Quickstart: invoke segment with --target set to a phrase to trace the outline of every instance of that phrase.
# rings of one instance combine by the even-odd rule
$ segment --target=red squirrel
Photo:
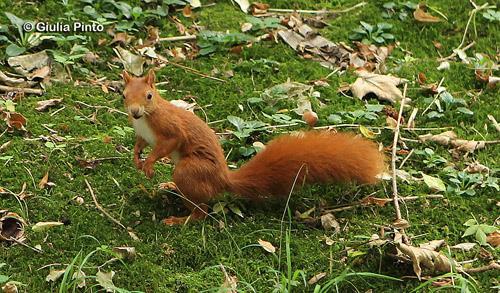
[[[248,199],[259,199],[269,197],[288,196],[295,181],[298,185],[305,183],[354,182],[372,184],[378,181],[376,175],[384,170],[384,156],[378,150],[377,144],[352,134],[308,131],[298,135],[284,135],[273,140],[261,151],[239,169],[234,171],[229,170],[221,146],[215,133],[204,121],[194,114],[176,106],[161,97],[155,87],[155,73],[151,69],[144,77],[134,77],[124,70],[122,75],[126,86],[123,92],[125,105],[136,134],[136,141],[134,149],[134,162],[138,169],[143,171],[150,179],[154,173],[153,164],[162,157],[169,157],[175,165],[173,173],[173,185],[183,197],[185,205],[192,213],[187,217],[170,217],[163,220],[166,225],[182,224],[188,221],[204,219],[207,214],[209,200],[226,191]],[[153,148],[144,162],[140,157],[143,150],[148,144]]]

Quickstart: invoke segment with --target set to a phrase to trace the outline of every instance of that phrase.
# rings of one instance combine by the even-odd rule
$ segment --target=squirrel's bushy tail
[[[377,182],[376,175],[382,172],[384,168],[384,155],[378,151],[377,144],[368,140],[344,133],[314,132],[305,132],[298,135],[285,135],[271,141],[266,148],[239,169],[229,173],[229,185],[231,192],[246,198],[255,199],[276,196],[285,196],[290,193],[293,183],[297,177],[295,189],[306,183],[355,182],[368,184]]]

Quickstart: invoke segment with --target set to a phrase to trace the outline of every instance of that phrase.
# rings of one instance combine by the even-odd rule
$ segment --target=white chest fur
[[[142,137],[143,139],[147,141],[150,146],[154,146],[156,143],[156,138],[152,130],[144,117],[139,118],[141,119],[133,119],[133,125],[136,135]]]

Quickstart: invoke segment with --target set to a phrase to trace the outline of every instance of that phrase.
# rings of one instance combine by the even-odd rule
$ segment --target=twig
[[[13,237],[9,237],[11,238],[9,240],[21,245],[30,249],[38,253],[42,253],[43,251],[37,248],[33,247],[32,247]]]
[[[491,270],[500,270],[500,264],[496,262],[493,262],[487,265],[475,268],[468,268],[460,270],[460,272],[464,272],[469,274],[472,273],[479,273]]]
[[[402,218],[399,203],[397,187],[396,161],[397,146],[399,137],[401,119],[402,117],[405,101],[407,88],[407,84],[405,84],[403,92],[403,98],[401,99],[401,103],[396,127],[394,131],[394,137],[393,141],[391,161],[392,177],[393,199],[396,212],[396,219],[401,220]]]
[[[219,78],[213,77],[209,75],[203,73],[197,70],[180,64],[170,61],[164,57],[160,56],[158,56],[158,60],[159,60],[167,64],[173,65],[186,71],[200,76],[206,78],[214,80],[221,82],[226,82],[228,81]]]
[[[99,210],[111,220],[116,224],[127,231],[128,231],[127,227],[125,226],[120,222],[114,218],[99,204],[92,188],[90,184],[87,180],[86,177],[84,180],[88,188],[93,200],[96,207]]]
[[[0,91],[9,92],[18,92],[29,93],[34,94],[41,95],[44,93],[43,90],[39,89],[25,88],[15,87],[0,85]]]
[[[358,207],[362,207],[379,206],[378,204],[374,203],[367,203],[362,200],[353,203],[346,206],[324,210],[322,211],[325,213],[333,213],[347,210],[351,210],[356,208]],[[430,195],[416,196],[398,197],[398,201],[404,202],[417,200],[422,199],[440,199],[444,198],[444,196],[439,194],[428,194]],[[375,201],[380,202],[389,203],[394,202],[393,199],[389,198],[373,198]]]
[[[93,105],[92,105],[85,103],[81,101],[74,101],[77,103],[87,107],[93,108],[97,110],[102,109],[106,109],[110,111],[111,112],[116,112],[121,114],[124,115],[128,116],[128,114],[117,109],[111,107],[98,105],[99,106]]]
[[[268,12],[285,13],[295,13],[293,12],[308,14],[326,15],[329,14],[344,13],[349,12],[353,10],[363,6],[367,4],[366,2],[362,2],[350,7],[345,9],[339,10],[304,10],[286,9],[268,8],[267,10]]]
[[[439,97],[441,92],[440,92],[438,93],[437,93],[432,101],[424,110],[421,115],[422,116],[431,108]],[[437,87],[439,89],[444,81],[444,76],[440,81]]]
[[[179,36],[160,38],[157,40],[160,42],[168,42],[185,41],[189,41],[196,40],[197,36],[195,35],[188,35],[186,36]]]
[[[66,106],[64,106],[62,107],[50,114],[50,116],[54,116],[55,115],[66,108]]]
[[[405,163],[413,153],[415,149],[411,149],[411,150],[405,158],[404,158],[399,167],[399,169],[401,169]]]
[[[452,54],[446,57],[438,59],[438,61],[442,62],[445,61],[455,58],[457,55],[458,54],[454,51]],[[465,51],[472,47],[474,44],[475,46],[475,41],[473,41],[473,42],[469,44],[462,49],[462,51]],[[461,47],[457,47],[457,48],[453,50],[459,50],[460,48]]]

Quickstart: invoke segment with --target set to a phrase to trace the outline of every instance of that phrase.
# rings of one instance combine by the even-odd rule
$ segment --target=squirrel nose
[[[140,110],[138,109],[132,109],[131,112],[132,116],[136,119],[138,119],[142,117],[141,113],[140,115]]]

